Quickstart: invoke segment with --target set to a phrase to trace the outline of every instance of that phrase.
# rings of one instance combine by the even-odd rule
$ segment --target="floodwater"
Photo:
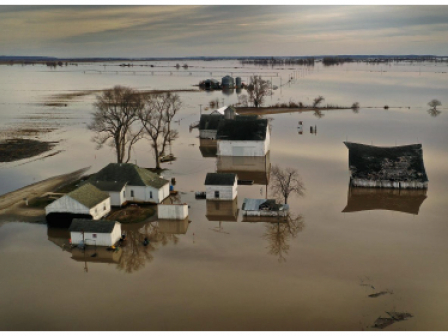
[[[350,105],[357,100],[362,108],[356,113],[350,110],[326,111],[320,117],[310,112],[273,115],[270,152],[267,160],[273,165],[297,168],[306,187],[305,197],[291,197],[289,204],[297,221],[289,227],[285,223],[243,222],[241,207],[244,197],[265,198],[267,188],[258,161],[218,159],[199,150],[198,130],[189,131],[189,125],[199,119],[199,103],[203,110],[213,98],[228,104],[237,103],[237,93],[224,95],[220,92],[180,92],[184,105],[174,124],[181,136],[171,146],[177,161],[164,164],[166,178],[175,177],[181,201],[190,204],[189,223],[152,223],[124,226],[130,240],[119,254],[113,254],[92,248],[85,253],[65,250],[67,232],[29,223],[0,223],[0,298],[0,330],[372,330],[377,317],[390,317],[386,312],[408,312],[414,317],[390,325],[385,330],[447,330],[448,262],[447,227],[448,173],[447,137],[448,110],[441,107],[439,116],[428,115],[426,103],[435,97],[447,105],[448,74],[446,65],[418,64],[372,65],[354,64],[325,68],[318,64],[312,69],[288,66],[283,69],[249,66],[242,69],[237,61],[196,62],[186,62],[197,67],[175,70],[173,62],[141,63],[171,66],[122,68],[114,64],[90,64],[51,69],[44,66],[0,66],[0,123],[6,127],[28,120],[32,115],[48,113],[70,117],[45,121],[58,123],[58,130],[40,135],[43,140],[62,140],[54,150],[63,150],[60,154],[39,160],[35,158],[0,165],[0,194],[5,193],[52,176],[90,166],[93,173],[115,159],[109,147],[96,151],[87,127],[95,96],[79,97],[59,108],[42,105],[51,95],[79,90],[99,90],[119,84],[139,89],[189,89],[203,79],[242,72],[243,80],[255,72],[271,78],[274,85],[285,84],[290,73],[297,78],[275,91],[265,104],[293,101],[307,103],[320,94],[328,104]],[[429,185],[427,193],[365,192],[349,189],[348,152],[343,143],[347,141],[386,146],[421,143]],[[194,191],[204,190],[205,173],[230,170],[233,163],[237,171],[257,176],[254,185],[239,185],[236,204],[217,205],[194,199]],[[142,141],[135,148],[131,161],[146,167],[155,165],[149,143]],[[139,244],[145,235],[152,238],[148,249]],[[303,121],[303,135],[297,132],[297,121]],[[309,126],[317,126],[317,133],[310,133]]]

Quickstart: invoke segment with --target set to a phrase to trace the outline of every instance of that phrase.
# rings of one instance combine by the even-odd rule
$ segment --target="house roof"
[[[268,120],[266,119],[246,118],[248,117],[237,116],[234,120],[230,119],[225,119],[220,121],[217,132],[217,140],[246,140],[261,141],[266,139]]]
[[[93,220],[74,218],[69,228],[69,232],[80,232],[85,231],[83,232],[100,233],[111,233],[113,230],[117,222],[113,221],[101,220]]]
[[[106,181],[89,181],[89,183],[90,183],[99,189],[103,191],[112,192],[120,192],[126,186],[127,182],[123,182],[111,181],[112,182]]]
[[[349,150],[349,167],[352,178],[372,180],[411,181],[427,182],[428,180],[424,165],[422,148],[421,144],[415,144],[402,146],[388,147],[380,147],[355,143],[343,142]]]
[[[92,181],[111,182],[115,181],[125,183],[131,186],[150,186],[158,189],[169,183],[169,181],[161,178],[156,174],[146,169],[138,167],[137,165],[130,163],[111,163],[89,178],[88,182]]]
[[[249,211],[258,211],[260,210],[260,206],[265,205],[266,205],[273,211],[284,210],[288,210],[290,205],[286,204],[277,204],[275,200],[273,199],[255,199],[245,198],[243,202],[242,209],[242,210]]]
[[[206,115],[208,114],[202,114],[200,118],[199,126],[199,130],[217,130],[219,125],[219,122],[224,119],[224,116],[220,114],[212,114]]]
[[[71,192],[65,195],[75,200],[89,208],[91,208],[96,205],[109,198],[110,196],[106,193],[100,190],[88,182]]]
[[[207,173],[205,181],[205,185],[211,185],[228,186],[232,186],[235,184],[236,174],[232,173]]]

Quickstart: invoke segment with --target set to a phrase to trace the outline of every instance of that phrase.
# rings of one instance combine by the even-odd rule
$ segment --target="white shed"
[[[220,122],[217,132],[216,139],[218,140],[217,153],[218,156],[265,156],[269,150],[270,146],[270,133],[268,121],[267,119],[260,119],[252,117],[242,117],[240,116],[235,119],[225,119]]]
[[[45,208],[47,219],[53,215],[54,217],[63,216],[80,217],[96,219],[100,219],[109,213],[111,208],[110,197],[107,193],[103,192],[91,184],[87,183],[56,200]]]
[[[288,215],[289,209],[289,204],[277,204],[274,199],[255,199],[245,198],[243,202],[242,208],[244,217],[245,216],[273,217],[284,217]]]
[[[232,173],[207,173],[205,181],[206,191],[206,200],[233,200],[237,195],[237,175]]]
[[[79,219],[74,219],[69,228],[72,244],[80,244],[102,246],[112,246],[121,238],[121,223],[113,221]]]
[[[111,163],[90,177],[88,182],[98,186],[101,190],[106,191],[114,198],[114,205],[121,201],[121,205],[127,202],[146,203],[160,203],[169,196],[169,181],[162,178],[147,169],[142,168],[134,164],[128,163]],[[109,190],[113,184],[116,184],[116,188]]]
[[[167,219],[182,220],[188,217],[188,205],[186,204],[158,204],[157,208],[158,214],[158,218],[161,219]]]

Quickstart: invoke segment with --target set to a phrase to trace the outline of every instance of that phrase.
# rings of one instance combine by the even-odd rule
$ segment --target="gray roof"
[[[200,130],[217,130],[219,125],[219,122],[224,119],[224,116],[220,114],[202,114],[200,118],[199,127]]]
[[[280,210],[289,210],[289,205],[287,204],[276,204],[276,201],[273,199],[255,199],[245,198],[243,202],[242,209],[242,210],[249,211],[259,211],[261,205],[267,205],[272,209],[269,209],[275,211]]]
[[[111,163],[95,174],[90,177],[88,181],[114,182],[115,181],[125,183],[131,186],[150,186],[159,189],[170,182],[169,181],[161,178],[156,174],[146,169],[138,167],[137,165],[129,163]]]
[[[85,184],[71,192],[65,195],[75,200],[89,208],[91,208],[96,205],[109,198],[110,196],[106,193],[100,190],[91,184],[86,182]]]
[[[120,192],[126,186],[127,182],[120,182],[114,181],[110,182],[106,181],[97,181],[89,180],[89,184],[90,183],[99,189],[103,191],[112,192]]]
[[[217,132],[217,140],[244,140],[261,141],[266,139],[267,132],[268,120],[266,119],[245,118],[238,115],[234,120],[230,119],[225,119],[220,121]]]
[[[235,184],[236,174],[232,173],[207,173],[205,181],[205,185],[211,185],[228,186],[232,186]]]
[[[80,232],[85,231],[83,232],[100,233],[111,233],[115,227],[116,221],[97,220],[93,220],[74,218],[69,228],[69,232]]]
[[[352,178],[372,180],[407,181],[412,181],[427,182],[428,180],[424,166],[422,148],[421,144],[415,144],[402,146],[388,147],[380,147],[355,143],[343,142],[349,150],[349,167]]]

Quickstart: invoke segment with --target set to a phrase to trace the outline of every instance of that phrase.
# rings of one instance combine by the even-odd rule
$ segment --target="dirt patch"
[[[114,220],[124,224],[140,223],[148,219],[154,215],[156,211],[154,205],[138,205],[132,204],[122,209],[113,209],[111,213],[107,216],[107,220]]]
[[[58,142],[49,142],[36,140],[26,139],[14,138],[12,139],[8,139],[0,143],[0,162],[11,162],[39,155],[43,153],[51,150],[55,147]]]

